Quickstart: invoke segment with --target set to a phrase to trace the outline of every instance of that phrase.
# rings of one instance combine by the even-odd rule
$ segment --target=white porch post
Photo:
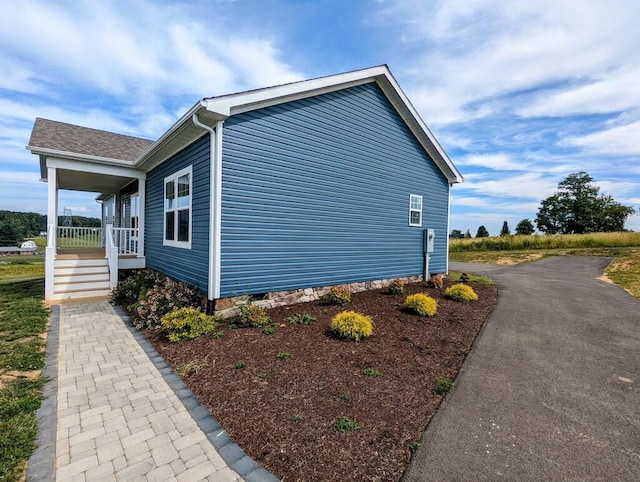
[[[48,172],[47,179],[48,187],[47,236],[47,244],[45,256],[45,299],[52,299],[54,292],[54,266],[57,248],[58,203],[57,170],[55,167],[47,167]]]
[[[138,236],[137,257],[144,257],[145,226],[146,195],[146,179],[138,179],[138,198],[139,202],[138,223]]]

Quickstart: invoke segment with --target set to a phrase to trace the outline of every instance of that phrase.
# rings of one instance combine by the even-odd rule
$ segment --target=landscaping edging
[[[134,338],[171,388],[208,439],[216,449],[228,466],[242,477],[246,482],[277,482],[281,480],[249,458],[244,452],[231,438],[221,425],[209,412],[206,408],[202,406],[191,390],[189,390],[180,377],[175,373],[162,357],[140,332],[130,322],[130,317],[121,307],[114,305],[114,309]]]
[[[51,306],[50,324],[47,336],[45,354],[45,364],[42,374],[46,381],[43,390],[43,401],[36,413],[38,421],[38,434],[36,440],[36,449],[28,461],[26,481],[38,481],[55,480],[56,439],[57,423],[57,398],[58,388],[57,384],[60,310],[58,305]]]

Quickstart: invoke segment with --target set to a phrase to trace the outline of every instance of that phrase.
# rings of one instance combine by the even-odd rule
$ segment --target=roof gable
[[[419,142],[443,173],[450,183],[458,183],[464,181],[462,176],[436,139],[402,90],[386,65],[379,66],[323,77],[227,95],[202,99],[200,105],[203,111],[196,106],[189,115],[200,114],[208,120],[223,120],[233,115],[296,100],[336,91],[368,83],[377,83]]]
[[[50,154],[57,153],[70,153],[89,158],[95,158],[133,162],[154,142],[149,140],[65,123],[41,118],[36,118],[35,122],[27,148],[33,152]]]

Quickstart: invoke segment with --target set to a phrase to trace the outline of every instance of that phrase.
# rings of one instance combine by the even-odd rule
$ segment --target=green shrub
[[[437,311],[437,301],[425,294],[421,293],[418,293],[413,295],[408,296],[405,301],[405,307],[410,310],[421,316],[434,316]]]
[[[331,326],[331,332],[335,335],[341,338],[358,341],[373,334],[373,322],[370,317],[351,311],[344,311],[339,313],[332,319]]]
[[[474,291],[470,286],[460,283],[450,287],[445,290],[445,296],[453,300],[458,301],[476,301],[478,298],[477,294]]]
[[[453,386],[453,382],[450,378],[446,377],[439,377],[436,382],[436,386],[433,390],[435,394],[442,395],[446,394]]]
[[[316,321],[315,317],[307,313],[303,313],[301,314],[295,313],[284,320],[292,324],[300,324],[309,325]]]
[[[327,304],[342,306],[351,302],[351,294],[346,288],[336,286],[331,288],[328,292],[320,297],[320,301]]]
[[[336,421],[334,425],[337,431],[343,434],[349,431],[359,430],[361,427],[357,424],[356,420],[345,416],[340,416]]]
[[[237,320],[237,325],[246,327],[250,326],[255,327],[261,327],[271,323],[271,319],[264,308],[251,302],[249,302],[241,307]]]
[[[214,318],[203,313],[198,308],[188,307],[175,309],[161,318],[162,333],[169,342],[177,342],[195,338],[202,335],[210,333],[216,328],[216,323]]]
[[[404,294],[404,282],[399,279],[395,279],[390,283],[389,287],[389,291],[392,295],[397,296]]]
[[[381,372],[377,370],[370,367],[368,367],[363,370],[364,375],[365,375],[369,377],[379,377],[381,374]]]
[[[195,308],[200,306],[201,302],[201,294],[196,286],[183,282],[178,282],[166,277],[162,277],[158,284],[143,292],[137,302],[130,307],[133,323],[138,329],[147,328],[154,328],[160,326],[162,317],[175,309],[189,307]]]
[[[145,269],[137,272],[121,281],[119,281],[117,285],[111,293],[111,302],[121,306],[130,311],[134,311],[135,305],[141,296],[145,294],[147,290],[159,284],[163,283],[166,277],[160,273]]]

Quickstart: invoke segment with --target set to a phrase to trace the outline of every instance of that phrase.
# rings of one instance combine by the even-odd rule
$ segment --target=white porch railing
[[[97,227],[79,227],[59,226],[57,230],[57,246],[63,248],[69,247],[76,248],[98,248],[102,247],[102,229]]]
[[[118,279],[118,247],[115,245],[113,235],[113,227],[109,223],[106,227],[105,240],[105,247],[106,257],[108,261],[109,269],[109,285],[112,290],[116,287]]]
[[[118,255],[138,255],[139,232],[139,228],[112,228],[113,232],[113,240],[118,249]]]

